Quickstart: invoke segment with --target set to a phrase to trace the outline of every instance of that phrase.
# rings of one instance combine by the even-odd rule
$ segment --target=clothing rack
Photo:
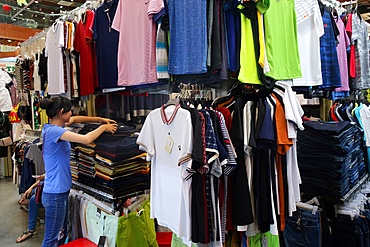
[[[115,200],[116,198],[109,194],[99,190],[83,184],[78,182],[74,180],[72,180],[72,185],[74,185],[74,186],[82,189],[100,197],[103,198],[107,199],[111,201]]]
[[[108,201],[112,203],[115,203],[116,201],[125,197],[137,196],[138,195],[143,194],[146,192],[144,191],[137,191],[133,193],[127,194],[125,196],[119,197],[115,197],[112,195],[95,188],[93,188],[91,187],[74,180],[72,180],[72,185],[76,187],[77,188],[81,188],[84,192],[88,193],[89,192],[95,196],[96,196],[104,200],[104,201]]]
[[[23,139],[32,140],[32,141],[37,139],[39,138],[41,142],[42,137],[41,132],[42,134],[41,130],[36,130],[29,129],[25,130],[24,136],[23,134],[22,137]]]
[[[101,0],[90,0],[88,1],[87,1],[80,6],[75,8],[75,9],[69,11],[65,11],[61,10],[60,13],[61,14],[51,14],[51,16],[65,16],[69,15],[78,14],[80,10],[81,11],[82,11],[88,8],[96,8],[101,5],[103,1]]]
[[[357,0],[353,0],[355,1],[350,1],[344,2],[340,4],[342,7],[348,5],[357,4],[358,3]]]
[[[45,46],[45,42],[47,31],[48,33],[49,28],[44,28],[41,32],[37,33],[33,36],[32,36],[27,40],[21,43],[20,42],[21,51],[21,55],[23,56],[28,55],[29,49],[32,52],[39,50]],[[35,46],[36,44],[36,48]]]
[[[102,209],[108,213],[111,213],[113,216],[115,213],[114,205],[108,205],[106,202],[102,201],[101,201],[86,193],[85,193],[81,190],[71,189],[70,191],[70,195],[77,195],[86,199],[90,201],[96,205],[98,207]]]

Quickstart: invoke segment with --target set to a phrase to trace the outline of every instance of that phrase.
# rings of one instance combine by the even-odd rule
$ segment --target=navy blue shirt
[[[94,39],[96,42],[97,65],[98,75],[99,89],[110,88],[117,87],[118,73],[117,59],[119,38],[119,33],[111,27],[117,8],[118,0],[113,0],[109,2],[105,0],[103,4],[97,9],[95,13],[93,30],[94,32]]]

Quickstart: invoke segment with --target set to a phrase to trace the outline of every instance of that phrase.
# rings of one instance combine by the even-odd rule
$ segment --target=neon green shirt
[[[243,83],[254,84],[258,84],[262,85],[262,83],[258,77],[257,70],[256,57],[254,47],[253,35],[252,31],[251,22],[248,18],[246,18],[244,14],[240,14],[241,16],[241,37],[240,60],[240,70],[238,80]],[[240,4],[237,8],[243,8]]]
[[[266,75],[277,80],[283,80],[297,78],[301,78],[302,74],[300,65],[300,61],[298,49],[297,30],[296,14],[295,9],[295,0],[279,0],[277,1],[270,1],[270,6],[264,15],[266,51],[267,58],[270,70]]]

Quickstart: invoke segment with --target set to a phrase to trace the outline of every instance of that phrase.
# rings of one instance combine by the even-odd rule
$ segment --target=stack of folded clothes
[[[80,145],[75,147],[75,148],[77,155],[77,160],[78,174],[77,181],[92,187],[95,187],[95,160],[94,155],[95,157],[94,149],[93,147],[81,146]]]
[[[362,130],[355,124],[348,121],[336,122],[325,122],[309,121],[304,123],[305,130],[298,133],[297,145],[299,169],[302,180],[301,192],[323,197],[333,202],[338,203],[343,196],[352,188],[356,185],[361,178],[366,174],[366,170],[362,145]]]
[[[150,188],[150,162],[146,161],[146,153],[140,150],[138,145],[136,144],[137,136],[134,128],[120,124],[117,131],[114,135],[107,133],[103,133],[99,138],[94,141],[94,148],[90,148],[79,146],[75,147],[77,152],[78,166],[78,176],[77,181],[86,185],[93,187],[111,195],[115,198],[120,198],[132,195],[143,191]],[[88,124],[79,132],[84,134],[98,127],[100,125],[92,124]]]

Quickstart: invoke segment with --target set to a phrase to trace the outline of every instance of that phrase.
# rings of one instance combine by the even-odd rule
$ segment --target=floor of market
[[[43,240],[44,232],[44,225],[40,223],[40,220],[37,221],[37,225],[36,229],[38,234],[34,237],[32,237],[21,243],[15,243],[15,241],[27,228],[28,217],[28,213],[26,209],[19,206],[18,201],[21,198],[18,194],[18,190],[15,185],[11,180],[11,178],[2,178],[0,181],[0,221],[0,246],[15,247],[30,247],[41,246]],[[39,212],[40,217],[42,217],[42,209]]]

